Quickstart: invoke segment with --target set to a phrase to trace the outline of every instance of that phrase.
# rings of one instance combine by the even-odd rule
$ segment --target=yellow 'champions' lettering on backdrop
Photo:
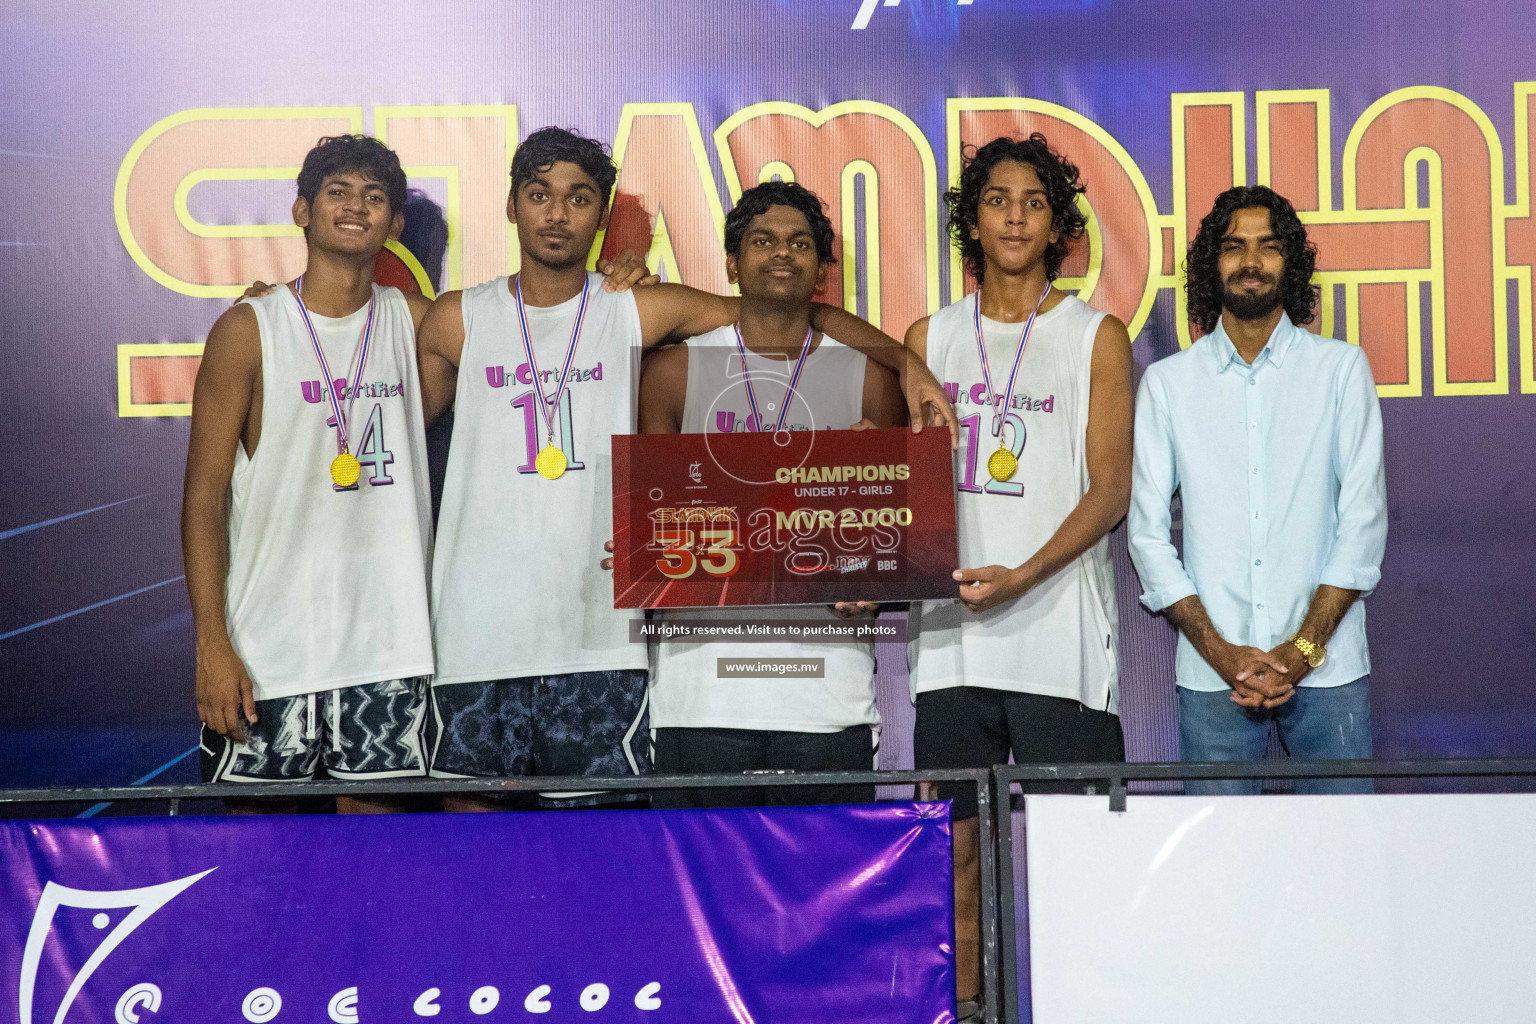
[[[953,252],[944,260],[938,191],[958,178],[963,147],[1005,134],[1045,133],[1095,185],[1083,202],[1089,231],[1064,264],[1058,284],[1126,322],[1135,338],[1162,292],[1170,290],[1180,344],[1194,341],[1185,314],[1180,265],[1190,237],[1217,194],[1235,184],[1270,184],[1293,200],[1319,249],[1320,309],[1311,329],[1364,347],[1383,397],[1508,394],[1517,372],[1520,393],[1536,393],[1533,268],[1536,264],[1536,213],[1531,204],[1531,165],[1536,143],[1536,82],[1513,82],[1513,139],[1501,139],[1492,119],[1472,99],[1436,85],[1401,88],[1371,103],[1345,132],[1335,130],[1329,89],[1261,90],[1250,98],[1243,92],[1170,94],[1172,185],[1164,213],[1136,161],[1104,128],[1068,107],[1026,97],[949,98],[942,149],[948,178],[940,180],[935,145],[902,110],[871,101],[846,101],[815,111],[792,103],[759,102],[732,113],[707,135],[690,102],[624,104],[613,149],[621,170],[611,220],[594,249],[643,251],[666,278],[723,293],[722,197],[772,177],[806,182],[824,197],[839,235],[842,259],[827,296],[899,337],[913,321],[974,288]],[[235,297],[251,280],[289,280],[304,263],[303,235],[290,223],[206,224],[189,212],[192,193],[255,180],[290,179],[316,136],[364,128],[362,106],[205,108],[172,113],[147,129],[124,155],[113,196],[118,232],[129,255],[154,280],[175,292],[198,297]],[[445,284],[453,289],[516,270],[517,241],[504,216],[506,167],[520,130],[515,105],[375,106],[373,130],[400,152],[411,179],[447,182]],[[160,374],[157,356],[187,362],[186,346],[129,345],[119,359],[120,392],[138,394],[138,377],[162,382],[153,404],[120,402],[124,415],[187,415],[191,374]]]

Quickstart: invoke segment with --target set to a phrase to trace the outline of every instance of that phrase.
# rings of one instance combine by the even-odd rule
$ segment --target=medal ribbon
[[[990,403],[995,407],[992,429],[993,436],[1000,436],[1003,419],[1003,403],[1005,399],[1010,402],[1016,377],[1034,322],[1041,306],[1052,289],[1052,284],[1048,282],[1024,326],[1008,380],[1006,393],[1000,396],[994,390],[982,331],[980,307],[981,295],[977,292],[973,311],[975,333],[984,380]]]
[[[561,370],[557,387],[552,398],[546,399],[542,384],[542,378],[534,352],[521,287],[521,278],[518,274],[515,296],[521,334],[527,358],[532,371],[535,390],[544,414],[550,445],[554,444],[556,418],[559,404],[567,385],[568,376],[578,344],[589,296],[590,278],[585,278],[568,348]]]
[[[775,433],[781,431],[813,338],[813,329],[809,327],[785,394],[773,431]],[[736,342],[743,359],[743,375],[747,394],[757,428],[761,431],[764,423],[752,387],[747,359],[747,352],[738,323],[733,328]]]
[[[335,382],[307,309],[302,299],[302,275],[295,282],[296,299],[303,321],[312,342],[313,349],[325,379],[326,390],[329,395],[336,423],[338,451],[347,453],[349,441],[349,425],[352,408],[359,389],[359,380],[365,368],[371,346],[371,334],[375,316],[375,297],[370,298],[367,317],[363,333],[354,354],[355,367],[348,381],[350,392],[344,417],[339,398],[336,393]]]

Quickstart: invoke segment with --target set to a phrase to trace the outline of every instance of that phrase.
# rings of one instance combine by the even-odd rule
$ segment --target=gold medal
[[[1001,482],[1011,479],[1018,470],[1018,460],[1007,447],[999,447],[989,458],[987,462],[988,472],[994,480]]]
[[[334,458],[330,466],[331,478],[337,486],[345,488],[351,487],[356,484],[360,476],[360,463],[350,452],[344,451]]]
[[[562,476],[567,469],[567,459],[565,453],[558,447],[551,444],[542,449],[536,457],[535,466],[537,473],[547,479],[553,480]]]

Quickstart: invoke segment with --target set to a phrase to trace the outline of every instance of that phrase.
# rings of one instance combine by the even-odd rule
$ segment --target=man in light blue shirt
[[[1187,761],[1256,760],[1263,758],[1272,720],[1288,753],[1300,759],[1367,758],[1371,754],[1364,596],[1379,582],[1387,525],[1380,410],[1369,363],[1359,347],[1314,335],[1296,325],[1310,321],[1316,300],[1309,284],[1317,256],[1290,202],[1266,187],[1237,187],[1219,196],[1190,247],[1186,281],[1190,318],[1206,335],[1188,349],[1148,367],[1137,401],[1129,543],[1149,610],[1163,612],[1180,631],[1176,661],[1182,754]],[[1370,780],[1298,781],[1297,792],[1369,792]],[[1258,792],[1257,780],[1186,783],[1187,794]],[[1176,491],[1182,498],[1183,555],[1173,544],[1171,502]]]

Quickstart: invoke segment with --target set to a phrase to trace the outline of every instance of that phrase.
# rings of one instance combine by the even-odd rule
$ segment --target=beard
[[[1282,304],[1283,296],[1276,278],[1260,274],[1235,274],[1223,283],[1222,294],[1222,307],[1238,320],[1259,320],[1268,316]],[[1239,285],[1248,280],[1255,280],[1270,286],[1267,291],[1251,293],[1233,289],[1233,285]]]
[[[562,271],[567,270],[574,266],[586,264],[587,254],[573,251],[563,259],[552,259],[536,252],[524,250],[523,255],[532,261],[551,271]]]

